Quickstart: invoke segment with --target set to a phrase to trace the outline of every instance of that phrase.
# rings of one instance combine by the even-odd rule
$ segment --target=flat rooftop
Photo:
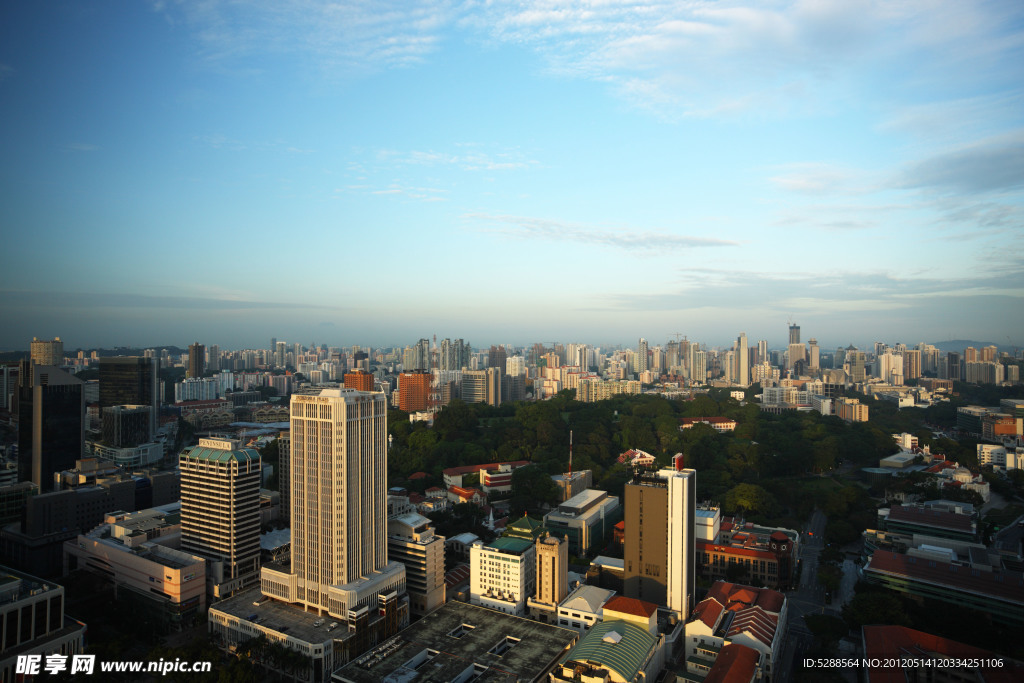
[[[212,604],[209,609],[227,614],[257,625],[256,629],[267,629],[288,635],[304,642],[321,644],[330,642],[336,636],[347,633],[347,628],[338,627],[332,631],[326,630],[335,620],[328,616],[320,616],[314,612],[307,612],[301,607],[286,603],[264,598],[260,590],[256,588],[238,594],[230,598]],[[319,627],[313,626],[314,622],[321,619],[325,622]],[[345,621],[337,622],[343,626]],[[259,607],[253,604],[259,602]]]
[[[506,683],[538,681],[577,640],[578,632],[459,602],[449,602],[365,655],[351,662],[334,674],[333,680],[348,683],[402,683],[414,681],[418,683],[447,683],[471,666],[486,667],[475,680],[480,683]],[[493,652],[496,646],[512,645],[501,654]]]

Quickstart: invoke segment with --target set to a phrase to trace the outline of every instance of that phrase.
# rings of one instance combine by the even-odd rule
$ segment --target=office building
[[[58,367],[64,365],[64,352],[63,343],[59,337],[52,340],[41,340],[34,337],[30,346],[30,356],[32,364],[54,366]]]
[[[470,603],[516,616],[525,616],[527,598],[533,596],[536,583],[536,549],[533,540],[512,536],[503,536],[486,545],[481,541],[474,542],[470,551],[470,564],[471,570]]]
[[[506,368],[507,352],[504,346],[492,345],[491,346],[488,353],[488,367],[498,368],[500,371],[504,372]]]
[[[374,376],[365,370],[354,370],[356,371],[344,374],[344,384],[345,388],[353,389],[366,392],[372,392],[374,387]]]
[[[189,346],[187,374],[188,378],[198,378],[202,377],[205,371],[205,346],[196,342]]]
[[[36,655],[41,657],[39,681],[49,677],[44,668],[48,655],[61,655],[70,658],[83,652],[87,625],[65,615],[65,591],[63,586],[0,567],[0,629],[2,636],[0,643],[0,681],[19,681],[28,679],[23,675],[15,673],[19,655]]]
[[[487,368],[480,370],[465,370],[462,374],[462,400],[467,403],[486,403],[493,406],[500,406],[502,393],[502,379],[501,368]]]
[[[401,373],[399,377],[399,408],[406,412],[415,412],[427,410],[429,404],[431,383],[434,376],[429,372],[424,370],[415,370]]]
[[[208,559],[207,578],[208,594],[215,599],[220,599],[257,582],[259,577],[260,485],[262,465],[259,453],[254,449],[241,449],[237,441],[221,439],[200,439],[199,444],[180,454],[182,550]]]
[[[748,343],[745,331],[738,336],[735,355],[736,372],[734,382],[742,386],[748,386],[750,383],[750,371]]]
[[[161,401],[157,362],[155,358],[119,356],[99,358],[99,405],[101,410],[109,407],[126,405],[133,406],[149,406],[150,412],[149,441],[153,438],[158,428],[159,409]]]
[[[92,572],[115,584],[121,598],[127,598],[131,604],[155,616],[164,626],[177,630],[194,624],[206,606],[206,558],[176,549],[181,531],[180,502],[165,506],[128,513],[119,511],[107,514],[101,524],[64,543],[64,574],[81,569]]]
[[[643,338],[639,339],[637,350],[635,355],[634,370],[637,374],[639,374],[647,371],[649,367],[649,349],[647,340]]]
[[[387,560],[386,491],[386,403],[384,394],[361,392],[349,389],[324,389],[317,395],[295,395],[291,400],[290,457],[289,469],[292,551],[290,572],[275,568],[263,568],[262,579],[264,593],[314,612],[345,620],[354,613],[377,607],[378,596],[393,595],[407,615],[405,566]]]
[[[18,391],[19,431],[18,436],[19,480],[35,482],[41,493],[53,491],[53,473],[72,467],[82,457],[84,444],[85,411],[82,381],[53,366],[33,364],[23,360],[20,367]]]
[[[622,519],[622,510],[618,498],[603,491],[588,489],[567,500],[544,516],[544,525],[554,534],[568,540],[569,553],[581,557],[588,556],[602,549],[610,536],[614,525]]]
[[[391,515],[388,520],[388,560],[404,564],[406,573],[406,585],[412,614],[421,617],[445,603],[445,537],[436,535],[429,519],[413,511],[411,505]]]
[[[624,592],[626,596],[667,606],[683,619],[687,616],[694,596],[695,568],[696,470],[683,468],[682,455],[676,455],[674,468],[639,474],[625,487],[625,523]]]
[[[800,344],[800,327],[797,325],[791,323],[789,326],[789,345]]]
[[[104,445],[115,448],[132,448],[150,441],[151,435],[150,431],[152,412],[150,406],[117,405],[102,409],[102,437]]]

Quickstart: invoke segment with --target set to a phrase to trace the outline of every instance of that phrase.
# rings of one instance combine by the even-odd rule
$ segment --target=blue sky
[[[1011,2],[528,2],[209,2],[4,3],[0,8],[0,221],[5,255],[0,280],[0,348],[26,348],[31,336],[61,336],[68,347],[206,343],[228,348],[268,345],[270,336],[306,343],[406,344],[422,336],[461,337],[480,345],[551,340],[633,345],[639,336],[661,344],[677,332],[713,345],[727,345],[740,331],[782,346],[790,317],[825,346],[970,338],[1024,345],[1024,4]]]

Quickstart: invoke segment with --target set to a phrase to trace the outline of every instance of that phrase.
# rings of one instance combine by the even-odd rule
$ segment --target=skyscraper
[[[84,403],[83,382],[55,366],[39,365],[23,359],[19,370],[18,399],[18,438],[19,480],[35,482],[41,494],[54,489],[53,473],[75,467],[75,461],[81,458],[84,441]]]
[[[663,469],[655,473],[639,473],[625,488],[625,526],[624,591],[626,596],[667,606],[685,619],[693,605],[695,578],[696,470],[682,468],[682,455],[676,455],[675,469]]]
[[[386,495],[386,402],[384,394],[362,392],[350,389],[324,389],[317,395],[293,395],[291,401],[290,505],[292,538],[291,571],[286,573],[264,567],[262,578],[264,593],[286,601],[302,604],[306,609],[348,620],[350,610],[377,605],[378,594],[404,593],[405,573],[403,564],[387,562]]]
[[[53,341],[39,339],[34,337],[30,345],[31,361],[34,364],[46,365],[58,367],[64,365],[64,354],[63,343],[58,336]]]
[[[635,369],[636,373],[646,372],[649,368],[648,353],[649,351],[647,339],[640,338],[638,344],[635,361]]]
[[[188,377],[198,378],[203,376],[205,369],[205,346],[196,342],[189,346],[189,354]]]
[[[261,457],[256,449],[241,449],[237,441],[221,439],[200,439],[199,444],[182,453],[179,457],[181,476],[181,550],[199,555],[207,559],[208,594],[218,600],[258,581],[260,565],[260,501]]]
[[[746,386],[750,384],[749,355],[747,337],[745,332],[741,332],[737,339],[736,360],[737,371],[736,382],[742,386]]]
[[[800,327],[794,324],[790,324],[789,329],[789,345],[800,344]]]
[[[427,410],[429,401],[431,384],[433,377],[432,373],[422,370],[418,370],[410,372],[402,372],[399,377],[399,409],[408,412],[414,412]]]
[[[157,362],[155,358],[129,356],[101,357],[99,364],[99,404],[101,410],[115,406],[146,406],[150,408],[149,439],[153,438],[157,430],[160,400]]]
[[[820,349],[815,338],[811,338],[809,341],[809,362],[808,367],[812,370],[818,370],[820,367]]]

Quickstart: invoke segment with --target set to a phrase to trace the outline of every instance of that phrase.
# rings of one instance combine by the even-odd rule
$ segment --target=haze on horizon
[[[1024,346],[1024,210],[1024,5],[1018,2],[667,2],[495,3],[408,1],[373,4],[212,0],[204,3],[8,3],[0,7],[0,224],[6,256],[0,275],[0,349],[25,349],[33,336],[65,339],[66,349],[203,342],[227,348],[266,347],[271,336],[298,343],[403,345],[428,336],[465,338],[476,346],[556,340],[633,346],[640,336],[660,345],[679,332],[711,346],[726,346],[741,332],[781,347],[789,318],[823,346],[972,339]]]

